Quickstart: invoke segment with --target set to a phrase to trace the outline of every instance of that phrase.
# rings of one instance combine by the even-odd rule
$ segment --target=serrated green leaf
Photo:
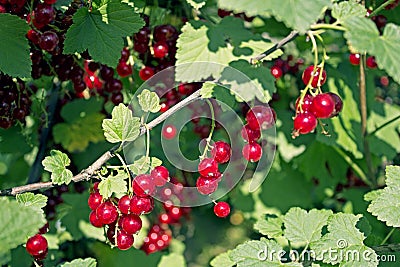
[[[213,259],[210,263],[211,266],[214,267],[231,267],[235,266],[236,263],[231,260],[229,255],[231,251],[227,251],[227,252],[220,254]]]
[[[160,102],[160,100],[156,92],[151,92],[147,89],[145,89],[137,96],[139,104],[144,112],[150,112],[155,113],[159,111],[161,107]]]
[[[383,192],[384,194],[384,190],[382,189],[377,190],[371,191],[364,195],[364,200],[367,201],[371,201],[376,200]]]
[[[204,82],[200,90],[200,94],[201,98],[205,99],[207,98],[211,98],[213,96],[213,92],[215,85],[214,83],[208,82]]]
[[[84,259],[76,259],[70,262],[64,263],[61,265],[59,266],[62,267],[96,267],[97,265],[97,263],[95,259],[91,258],[88,258]]]
[[[140,134],[140,119],[136,117],[133,117],[131,110],[123,104],[119,104],[119,105],[113,108],[112,115],[112,119],[104,119],[102,125],[106,139],[109,143],[127,142],[135,140]]]
[[[375,58],[379,68],[384,70],[398,83],[400,83],[400,66],[398,63],[400,60],[400,54],[396,52],[400,50],[400,26],[390,23],[386,25],[382,36],[380,36],[376,26],[372,20],[362,17],[353,17],[348,19],[343,23],[347,29],[344,35],[351,46],[356,50],[361,53],[365,52],[376,57]]]
[[[127,184],[125,180],[128,176],[127,175],[124,171],[119,171],[117,175],[113,176],[110,176],[100,182],[98,186],[99,190],[99,192],[103,197],[104,198],[110,198],[113,193],[117,194],[127,192],[128,188],[127,189]]]
[[[119,1],[102,1],[98,8],[89,11],[87,7],[80,8],[73,17],[73,25],[67,30],[66,37],[64,44],[64,53],[69,54],[77,52],[82,52],[87,49],[93,60],[113,67],[117,66],[121,51],[124,45],[123,37],[131,35],[137,32],[144,26],[144,22],[136,12],[133,7]]]
[[[0,251],[0,265],[8,266],[7,263],[9,263],[11,260],[11,255],[10,251]]]
[[[101,111],[103,108],[104,103],[103,99],[100,98],[100,99],[93,97],[89,99],[80,98],[82,99],[76,99],[70,102],[69,102],[62,107],[61,112],[60,112],[63,119],[67,122],[74,122],[78,117],[82,117],[82,118],[90,114],[102,112]]]
[[[68,184],[71,182],[73,175],[71,171],[66,168],[66,166],[69,166],[71,161],[70,160],[66,154],[60,151],[56,150],[51,150],[50,152],[50,156],[44,157],[46,158],[42,161],[42,165],[43,165],[45,170],[51,172],[51,177],[52,183],[60,185],[66,183],[64,184]]]
[[[337,19],[338,23],[340,23],[344,21],[349,18],[356,16],[357,17],[365,17],[365,16],[367,12],[366,8],[362,5],[356,0],[351,0],[349,1],[344,1],[339,3],[335,3],[332,8],[332,16]]]
[[[266,9],[264,7],[265,1],[249,0],[244,1],[242,0],[218,0],[217,3],[219,8],[225,10],[231,10],[235,13],[239,13],[243,12],[248,16],[264,15],[266,13]]]
[[[25,206],[30,207],[36,209],[41,212],[42,212],[42,208],[46,206],[48,197],[41,194],[34,194],[30,192],[26,192],[28,193],[17,194],[16,197],[17,202]]]
[[[147,172],[149,170],[150,166],[150,158],[146,157],[147,156],[143,156],[138,159],[134,161],[134,163],[129,166],[129,169],[136,175],[143,174]]]
[[[188,4],[190,4],[194,9],[198,10],[203,7],[206,3],[206,1],[200,0],[186,0]]]
[[[43,213],[39,213],[35,207],[29,206],[25,206],[19,203],[14,200],[10,200],[5,197],[0,197],[0,229],[4,229],[0,233],[0,251],[6,252],[12,249],[25,242],[29,236],[33,236],[46,222]]]
[[[334,264],[332,265],[339,264],[339,266],[355,266],[360,267],[364,266],[373,267],[378,266],[377,257],[376,253],[370,248],[364,245],[363,240],[364,242],[365,237],[356,226],[357,222],[361,217],[361,215],[339,213],[331,216],[328,221],[328,232],[320,239],[311,243],[310,247],[316,254],[318,259],[325,263]],[[340,257],[338,255],[354,255],[356,256]],[[328,253],[330,251],[334,251],[335,257]]]
[[[28,23],[17,16],[6,13],[0,13],[0,25],[3,25],[0,29],[0,35],[3,39],[0,43],[0,71],[11,76],[17,77],[26,78],[31,76],[31,64],[29,46],[28,40],[25,36],[29,28]]]
[[[184,258],[183,255],[178,254],[174,253],[170,253],[172,254],[162,256],[160,261],[157,266],[158,267],[186,267],[186,263]]]
[[[394,227],[400,227],[400,205],[399,207],[400,199],[400,166],[386,166],[386,188],[375,191],[370,192],[367,200],[372,200],[367,210],[373,215],[377,217],[377,219],[386,223],[386,225]],[[368,195],[364,196],[367,197]]]
[[[102,122],[106,115],[99,113],[84,114],[86,115],[83,117],[76,117],[75,120],[67,123],[58,123],[53,127],[53,131],[54,141],[61,144],[67,151],[72,152],[80,152],[85,150],[88,146],[90,142],[97,143],[104,140],[104,136],[101,128]]]
[[[80,221],[79,222],[79,228],[82,233],[86,238],[90,238],[98,240],[105,243],[106,239],[104,235],[104,230],[101,228],[94,227],[91,223],[82,220]]]
[[[283,225],[283,221],[281,217],[276,217],[266,216],[268,217],[263,216],[263,217],[258,219],[256,223],[254,225],[254,229],[258,231],[260,233],[270,238],[274,238],[279,237],[283,235],[283,228],[282,230]]]
[[[151,157],[151,164],[150,168],[153,169],[156,167],[161,166],[162,164],[162,160],[161,160],[156,157]]]
[[[294,0],[266,0],[262,1],[264,5],[262,10],[270,11],[274,15],[276,19],[283,22],[288,27],[296,30],[301,33],[305,33],[313,23],[314,23],[322,16],[326,9],[331,6],[331,0],[316,0],[312,1]]]
[[[284,235],[293,245],[302,246],[308,246],[311,242],[316,241],[321,238],[321,233],[322,229],[327,223],[329,216],[333,214],[331,210],[319,210],[313,209],[308,212],[305,210],[295,207],[289,210],[283,218],[284,226],[285,226]]]

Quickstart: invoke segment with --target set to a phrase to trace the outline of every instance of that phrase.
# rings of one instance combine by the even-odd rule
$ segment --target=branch
[[[85,180],[89,180],[95,177],[96,171],[100,169],[103,165],[115,155],[115,153],[120,146],[121,145],[117,145],[107,151],[102,155],[93,163],[88,167],[72,178],[72,182],[79,182]],[[175,105],[147,124],[147,128],[150,130],[162,122],[176,112],[185,106],[189,103],[200,97],[200,90],[198,90]],[[0,190],[0,196],[14,196],[21,193],[43,189],[51,188],[57,186],[50,182],[40,182],[38,183],[29,184],[8,189]],[[146,132],[146,126],[141,126],[140,132],[140,136]]]
[[[250,63],[253,64],[254,64],[261,60],[267,56],[280,48],[289,42],[293,40],[297,37],[299,33],[296,31],[292,31],[289,35],[284,38],[273,46],[261,54],[257,55],[257,56],[250,59]]]

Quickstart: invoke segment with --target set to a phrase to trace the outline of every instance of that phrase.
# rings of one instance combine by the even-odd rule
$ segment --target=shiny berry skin
[[[33,11],[34,15],[33,23],[35,27],[39,29],[42,28],[47,25],[55,19],[56,13],[52,5],[44,4],[39,3]]]
[[[99,192],[94,192],[89,195],[88,202],[88,206],[89,206],[91,210],[96,210],[98,206],[102,203],[103,198],[100,194]]]
[[[373,56],[371,56],[367,58],[366,61],[366,66],[371,69],[373,69],[377,68],[377,64],[375,60],[375,57]]]
[[[275,121],[275,116],[276,118],[275,112],[272,108],[264,106],[258,105],[259,106],[255,106],[249,110],[246,116],[247,123],[251,129],[256,130],[261,130],[259,129],[265,130],[270,128],[274,125]]]
[[[128,235],[132,235],[138,232],[142,227],[142,221],[139,216],[138,216],[134,214],[130,214],[128,215],[124,215],[119,219],[118,224],[123,231],[125,231]]]
[[[245,159],[251,162],[256,162],[260,160],[262,155],[262,150],[261,146],[257,143],[248,143],[247,145],[246,143],[242,150],[242,154]]]
[[[251,129],[247,123],[246,125],[244,125],[241,131],[241,135],[245,141],[250,142],[254,142],[258,140],[261,136],[261,132],[259,129],[255,130]]]
[[[130,210],[132,213],[137,215],[146,214],[150,213],[154,208],[154,202],[153,198],[149,197],[143,197],[133,196],[130,203]]]
[[[305,85],[307,85],[312,77],[311,86],[315,88],[318,87],[318,83],[321,69],[318,66],[314,72],[314,67],[315,66],[311,65],[304,70],[302,77],[302,79]],[[326,71],[324,70],[322,71],[322,75],[319,86],[320,85],[321,87],[326,81]]]
[[[140,70],[139,73],[140,78],[144,81],[148,80],[150,78],[154,75],[154,69],[152,67],[146,66]]]
[[[330,92],[326,93],[329,94],[332,98],[334,100],[335,106],[334,110],[331,115],[330,117],[332,117],[336,116],[340,113],[343,108],[343,104],[342,100],[337,94]]]
[[[93,210],[93,212],[92,210],[89,216],[89,220],[91,224],[95,227],[99,228],[104,226],[104,225],[97,216],[96,213],[97,212]]]
[[[216,177],[219,172],[218,169],[218,164],[214,159],[210,158],[203,158],[205,159],[201,160],[198,166],[198,172],[199,172],[201,176],[206,177],[212,178]]]
[[[159,25],[154,28],[153,35],[155,41],[157,42],[162,41],[164,42],[172,39],[177,33],[177,31],[175,27],[171,25],[165,24],[167,25]]]
[[[117,209],[111,202],[107,201],[108,202],[104,202],[99,205],[96,210],[96,214],[99,220],[104,224],[111,224],[116,221],[118,217],[118,213]]]
[[[164,101],[159,104],[161,105],[160,112],[163,113],[169,109],[169,107],[167,101]]]
[[[314,114],[316,118],[329,118],[332,114],[333,113],[335,108],[335,104],[334,100],[330,95],[326,93],[322,93],[314,97],[313,102],[312,100],[311,110],[313,114]]]
[[[270,70],[272,75],[276,78],[274,79],[279,79],[283,74],[283,72],[281,68],[277,66],[272,66]]]
[[[40,34],[36,31],[32,29],[31,29],[27,32],[26,36],[31,42],[35,44],[39,44],[40,38]]]
[[[230,207],[228,203],[224,202],[219,202],[215,204],[214,209],[214,214],[219,217],[222,218],[223,218],[227,217],[230,213]]]
[[[294,120],[294,136],[296,136],[299,134],[305,134],[309,133],[315,129],[317,125],[317,120],[315,116],[311,113],[309,112],[303,112],[305,113],[301,113],[297,114]]]
[[[120,61],[116,69],[119,76],[123,78],[124,77],[130,76],[132,73],[132,66],[129,64],[123,61]]]
[[[125,195],[121,197],[118,202],[118,207],[119,211],[123,214],[128,214],[130,213],[130,209],[131,197],[129,195]]]
[[[312,102],[314,97],[312,95],[306,94],[303,99],[302,105],[301,106],[301,110],[299,105],[300,97],[298,98],[297,99],[295,104],[296,112],[307,112],[311,110],[311,108]]]
[[[353,53],[349,55],[349,62],[353,65],[359,65],[360,63],[360,56],[361,58],[360,54],[356,53],[357,54],[354,54]]]
[[[163,127],[162,131],[162,135],[165,139],[170,140],[176,137],[177,131],[176,127],[173,125],[167,125]]]
[[[132,247],[134,240],[133,236],[128,234],[123,231],[118,231],[117,234],[117,247],[121,250],[126,250]]]
[[[35,257],[40,257],[47,254],[48,248],[48,243],[46,239],[46,238],[39,234],[36,234],[28,239],[26,243],[26,249],[29,254]]]
[[[110,79],[112,80],[108,80],[105,84],[105,88],[104,89],[108,92],[120,92],[122,90],[123,86],[122,82],[118,79]]]
[[[156,190],[154,181],[153,180],[151,176],[147,174],[141,174],[137,176],[133,179],[132,185],[132,189],[135,194],[140,197],[146,197],[150,195],[154,194],[155,190]]]
[[[153,54],[155,58],[164,58],[168,53],[168,48],[167,44],[162,42],[157,42],[159,43],[154,44],[153,49]]]
[[[121,61],[125,62],[129,60],[130,54],[129,47],[124,47],[121,52],[120,62]]]
[[[212,193],[216,191],[218,187],[218,180],[211,178],[201,176],[197,179],[196,186],[196,187],[200,194],[207,195]]]
[[[230,145],[225,142],[221,141],[216,141],[218,142],[215,142],[211,151],[212,156],[217,163],[225,163],[229,161],[231,154],[231,150]]]
[[[156,186],[161,187],[159,186],[164,186],[169,179],[169,172],[167,168],[163,166],[156,166],[151,172],[151,174],[150,174],[153,179]]]
[[[59,39],[56,33],[51,31],[46,31],[40,36],[39,45],[42,49],[47,51],[49,52],[54,50],[57,46],[59,42]]]

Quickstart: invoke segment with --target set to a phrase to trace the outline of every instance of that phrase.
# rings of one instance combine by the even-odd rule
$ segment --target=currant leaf
[[[17,194],[16,197],[16,201],[21,204],[25,206],[30,207],[39,211],[39,212],[43,212],[42,209],[44,207],[47,205],[47,196],[45,196],[41,194],[34,194],[30,192],[26,192],[28,193]]]
[[[60,267],[96,267],[97,265],[97,263],[95,259],[91,258],[82,259],[78,258],[80,259],[76,259],[70,262],[63,263]]]
[[[332,16],[337,19],[338,23],[341,23],[349,18],[356,16],[357,17],[363,17],[365,16],[367,11],[365,7],[362,5],[356,0],[349,0],[351,1],[346,1],[338,3],[335,3],[332,7]]]
[[[213,96],[213,92],[214,90],[215,84],[210,82],[205,82],[204,84],[203,82],[202,88],[200,90],[200,94],[201,98],[205,99],[207,98],[211,98]]]
[[[214,267],[231,267],[235,266],[236,263],[231,260],[230,257],[231,250],[228,251],[220,254],[213,259],[210,263],[211,266]]]
[[[254,229],[258,231],[260,233],[270,238],[274,238],[279,237],[283,235],[283,228],[282,230],[283,225],[283,221],[281,217],[262,216],[264,217],[259,218],[255,224],[254,225]]]
[[[51,172],[51,177],[52,183],[60,185],[63,184],[68,184],[71,182],[73,175],[71,171],[66,168],[66,166],[69,166],[71,162],[67,155],[64,153],[60,151],[56,150],[51,150],[50,152],[50,156],[44,157],[46,158],[42,161],[42,165],[43,165],[45,170]]]
[[[161,160],[156,157],[151,157],[151,161],[150,168],[153,169],[156,167],[157,167],[162,165],[162,160]]]
[[[29,46],[28,40],[25,35],[29,29],[29,27],[25,20],[23,20],[17,16],[6,13],[0,13],[0,23],[2,26],[0,29],[0,36],[2,36],[2,40],[0,43],[0,71],[1,71],[11,76],[24,78],[25,77],[31,77],[31,64]]]
[[[137,96],[139,103],[139,104],[144,112],[150,112],[155,113],[159,111],[161,107],[160,102],[160,100],[156,92],[151,92],[147,89],[145,89]]]
[[[135,9],[127,4],[119,1],[102,1],[100,5],[90,11],[87,7],[80,8],[73,17],[73,24],[66,33],[66,38],[64,44],[64,53],[69,54],[77,52],[82,52],[87,49],[94,61],[103,63],[111,67],[116,67],[120,57],[120,53],[124,45],[123,37],[131,35],[137,32],[144,26],[144,22],[136,12],[135,14]]]
[[[194,9],[198,10],[202,8],[206,3],[206,1],[200,0],[186,0],[188,4],[190,4]]]
[[[184,258],[183,255],[182,255],[175,253],[170,253],[172,254],[162,256],[160,261],[157,266],[158,267],[186,267],[186,263]]]
[[[103,197],[104,198],[110,198],[113,193],[118,194],[127,192],[127,184],[125,180],[128,177],[125,171],[118,171],[117,175],[111,176],[110,176],[100,182],[98,186],[99,192]]]
[[[217,3],[219,8],[225,10],[231,10],[235,13],[239,13],[243,12],[248,16],[264,15],[268,15],[264,7],[266,1],[248,0],[250,1],[232,0],[218,0]]]
[[[135,160],[133,164],[129,166],[130,170],[136,175],[143,174],[147,172],[151,166],[150,163],[150,158],[145,156],[143,156],[136,160]],[[156,161],[155,162],[156,164]]]
[[[124,142],[133,141],[139,136],[140,132],[140,119],[137,117],[133,117],[131,110],[123,104],[120,104],[114,108],[111,115],[113,117],[110,119],[104,119],[102,125],[103,130],[107,141],[111,143]]]

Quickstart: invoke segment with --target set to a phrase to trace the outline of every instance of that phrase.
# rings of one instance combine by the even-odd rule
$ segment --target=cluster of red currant
[[[256,142],[260,139],[262,130],[266,130],[272,127],[275,123],[276,118],[276,114],[274,110],[268,106],[257,105],[252,108],[247,112],[246,117],[247,124],[244,125],[241,131],[242,138],[248,143],[244,145],[242,150],[242,154],[245,159],[251,162],[256,162],[260,160],[262,155],[262,149],[261,145]]]
[[[322,119],[331,118],[338,115],[342,109],[343,103],[340,97],[336,94],[330,92],[328,93],[317,93],[313,95],[309,94],[306,94],[299,97],[296,101],[295,107],[296,111],[296,115],[294,119],[294,129],[292,133],[293,138],[299,136],[299,134],[306,134],[312,132],[316,127],[318,122],[317,119]],[[321,74],[321,68],[310,65],[304,72],[302,77],[304,84],[308,85],[309,83],[314,88],[322,86],[326,80],[326,73],[323,69]]]
[[[172,233],[170,229],[165,225],[160,225],[156,224],[151,227],[151,228],[147,235],[144,239],[144,243],[142,244],[141,248],[146,254],[150,254],[155,252],[160,251],[168,247],[172,239]]]
[[[349,61],[351,64],[356,66],[360,64],[361,56],[360,54],[356,53],[351,53],[349,56]],[[366,66],[371,69],[373,69],[377,68],[377,64],[374,56],[368,56],[366,60]]]
[[[289,73],[295,76],[298,72],[300,67],[304,64],[304,60],[301,58],[295,59],[292,55],[288,55],[286,60],[279,58],[275,60],[273,65],[270,69],[272,75],[277,79],[278,79],[284,75],[284,74]]]

